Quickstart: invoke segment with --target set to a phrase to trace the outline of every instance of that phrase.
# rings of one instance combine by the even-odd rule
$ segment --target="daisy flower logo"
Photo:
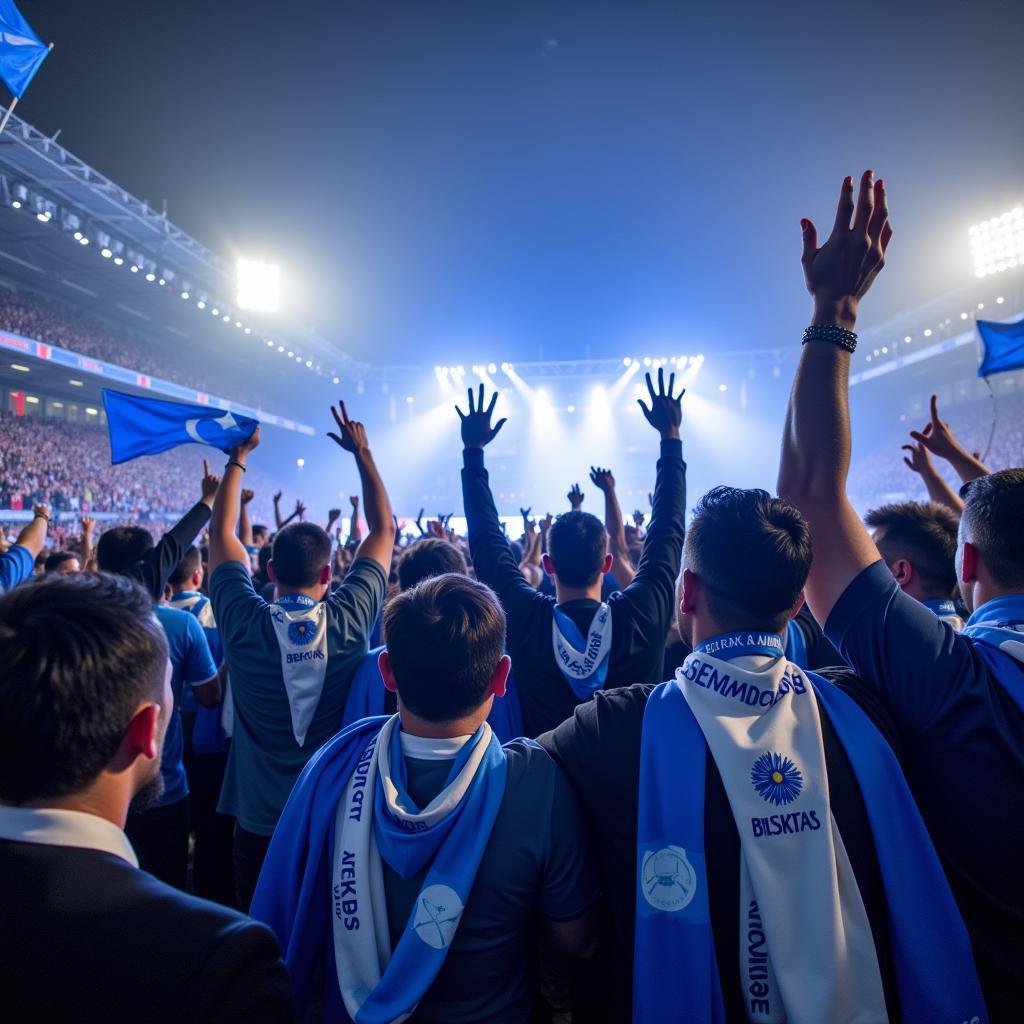
[[[777,806],[791,803],[800,795],[803,783],[801,772],[789,757],[772,752],[761,754],[754,763],[751,773],[751,782],[757,792],[764,800]]]
[[[303,620],[289,623],[288,630],[288,639],[293,645],[300,646],[304,646],[312,643],[316,636],[316,631],[315,624],[309,621]]]

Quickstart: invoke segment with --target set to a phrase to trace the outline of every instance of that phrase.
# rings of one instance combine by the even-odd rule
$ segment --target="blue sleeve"
[[[905,741],[923,734],[965,690],[976,687],[982,671],[969,642],[922,604],[903,592],[883,561],[878,561],[861,572],[849,585],[835,605],[825,625],[825,634],[860,678],[861,685],[873,691],[891,716]]]
[[[14,545],[0,557],[0,592],[7,591],[26,579],[32,574],[34,566],[34,558],[26,548],[20,545]]]
[[[255,616],[267,607],[267,603],[255,592],[250,575],[245,565],[237,561],[228,561],[217,567],[211,575],[209,587],[209,596],[223,644],[229,646],[243,641]]]
[[[205,631],[194,616],[188,615],[187,619],[186,642],[183,663],[183,683],[190,685],[204,684],[217,674],[217,669],[212,657]]]
[[[347,639],[367,643],[383,603],[387,582],[383,569],[374,559],[359,558],[353,564],[340,585],[326,598],[326,603],[336,611],[344,624]]]

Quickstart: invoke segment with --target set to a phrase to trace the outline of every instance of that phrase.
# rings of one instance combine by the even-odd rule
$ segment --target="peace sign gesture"
[[[498,391],[494,392],[486,409],[484,410],[485,388],[482,382],[479,387],[479,398],[475,404],[473,388],[468,389],[468,400],[469,412],[465,413],[456,405],[456,410],[461,420],[461,436],[465,448],[483,448],[495,437],[505,423],[507,418],[502,418],[492,428],[491,419],[498,397]]]
[[[352,453],[368,450],[368,442],[363,424],[349,418],[345,402],[341,401],[338,407],[331,406],[331,411],[338,428],[339,433],[328,432],[328,436],[343,449]]]

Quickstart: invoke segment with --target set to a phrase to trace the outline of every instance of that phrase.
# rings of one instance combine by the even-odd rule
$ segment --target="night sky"
[[[864,312],[864,325],[955,288],[971,277],[966,227],[1024,199],[1024,126],[1021,69],[1024,4],[984,0],[920,4],[730,3],[268,3],[257,0],[78,3],[22,0],[20,9],[42,38],[57,43],[17,112],[140,197],[220,253],[270,256],[285,268],[288,309],[359,358],[394,364],[565,357],[776,346],[795,342],[808,316],[799,260],[799,217],[812,216],[823,233],[831,222],[840,179],[870,166],[887,179],[896,231],[888,267]]]

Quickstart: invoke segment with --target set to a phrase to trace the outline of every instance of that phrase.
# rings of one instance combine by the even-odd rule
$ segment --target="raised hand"
[[[333,508],[328,511],[328,531],[331,525],[341,516],[341,509]]]
[[[522,506],[520,509],[520,513],[525,523],[528,519],[532,510],[532,506],[524,508]]]
[[[96,519],[86,515],[81,517],[80,522],[83,532],[86,537],[91,536],[96,526]]]
[[[551,513],[547,513],[544,518],[540,522],[540,529],[542,534],[546,534],[550,529],[553,522],[553,517]]]
[[[365,429],[362,423],[349,419],[345,402],[341,401],[338,408],[332,406],[331,411],[338,428],[338,433],[329,432],[328,436],[345,450],[354,454],[368,449],[368,444]]]
[[[614,491],[615,487],[615,481],[612,473],[610,469],[591,466],[590,471],[590,478],[592,483],[601,491],[606,494],[610,491]]]
[[[271,497],[275,506],[279,504],[284,493],[280,490]]]
[[[240,501],[242,505],[247,505],[254,499],[254,491],[250,489],[246,489],[242,488],[240,495]]]
[[[201,500],[211,502],[218,489],[220,482],[220,477],[211,473],[208,465],[208,461],[204,458],[203,463],[203,477],[201,481]]]
[[[230,456],[233,459],[240,459],[246,456],[252,451],[259,446],[261,439],[261,428],[258,423],[251,435],[246,439],[231,449]]]
[[[928,449],[921,443],[903,445],[902,449],[910,452],[910,458],[904,456],[903,460],[907,467],[917,474],[922,475],[935,472]]]
[[[640,530],[643,526],[646,519],[645,515],[639,508],[633,511],[633,521],[636,528]]]
[[[297,516],[300,521],[304,521],[306,507],[301,500],[297,500],[295,508],[295,516]]]
[[[930,420],[921,431],[911,431],[911,437],[931,453],[950,461],[965,454],[964,448],[960,445],[948,424],[940,418],[937,403],[937,396],[933,394],[930,401]]]
[[[667,392],[665,386],[663,367],[658,369],[658,391],[655,390],[650,373],[645,374],[646,382],[650,398],[650,408],[647,407],[642,399],[637,400],[647,420],[661,435],[662,439],[674,438],[678,439],[682,415],[681,401],[686,389],[680,389],[679,395],[674,395],[674,372],[670,374]]]
[[[584,496],[578,484],[574,483],[567,495],[572,510],[579,510],[584,499]]]
[[[856,208],[854,204],[854,185],[852,177],[844,178],[832,233],[820,250],[817,245],[817,232],[813,223],[806,218],[801,221],[803,236],[802,262],[807,287],[815,302],[814,324],[836,324],[850,331],[855,322],[859,302],[883,267],[886,250],[893,233],[888,218],[887,196],[883,180],[874,181],[872,170],[862,174]]]
[[[358,495],[353,495],[349,497],[350,503],[353,509],[353,510],[357,510],[360,503],[360,499]]]
[[[461,437],[465,448],[482,448],[492,441],[508,419],[502,418],[492,428],[491,419],[498,397],[498,391],[494,392],[486,409],[484,410],[485,388],[482,382],[479,387],[479,398],[475,404],[473,388],[468,389],[468,413],[463,413],[460,407],[455,407],[461,421]]]

